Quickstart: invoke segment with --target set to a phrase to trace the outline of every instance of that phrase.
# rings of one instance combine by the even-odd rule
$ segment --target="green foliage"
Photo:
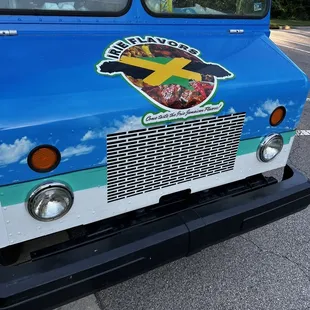
[[[309,20],[310,18],[310,1],[308,0],[273,0],[272,5],[272,17],[274,18],[285,19],[294,19]]]
[[[176,7],[184,7],[193,5],[193,7],[196,3],[206,7],[227,13],[231,13],[233,14],[237,13],[242,15],[244,13],[253,13],[253,4],[256,2],[260,2],[265,6],[267,0],[173,0]],[[303,20],[310,20],[310,0],[272,0],[272,18],[280,19]]]
[[[173,0],[174,6],[177,7],[181,7],[194,6],[195,4],[199,4],[203,7],[207,7],[227,14],[236,14],[236,13],[240,15],[249,13],[251,14],[255,13],[253,12],[254,2],[258,2],[262,3],[263,8],[266,4],[266,0]]]

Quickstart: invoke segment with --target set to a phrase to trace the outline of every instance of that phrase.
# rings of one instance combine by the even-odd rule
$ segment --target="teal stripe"
[[[45,181],[55,181],[64,182],[70,185],[73,191],[83,190],[100,186],[105,186],[107,183],[107,176],[106,167],[99,167],[101,168],[96,168],[69,173],[38,180],[0,187],[0,196],[1,206],[3,207],[24,202],[29,194],[38,185]],[[244,140],[240,141],[237,156],[256,152],[258,146],[262,138],[256,138],[254,139]],[[291,138],[295,135],[295,131],[283,133],[284,143],[288,144]]]
[[[97,168],[75,172],[47,178],[23,183],[0,187],[0,199],[2,207],[19,203],[24,202],[31,191],[36,187],[43,182],[48,181],[64,182],[71,186],[74,192],[75,191],[87,189],[99,186],[103,186],[107,184],[107,180],[106,167]]]
[[[256,152],[259,145],[263,137],[261,138],[257,138],[245,140],[240,141],[238,150],[237,155],[237,156],[244,155],[250,153]],[[291,138],[295,135],[295,131],[289,131],[291,132],[286,132],[281,134],[283,138],[284,142],[284,144],[288,144],[289,143]]]

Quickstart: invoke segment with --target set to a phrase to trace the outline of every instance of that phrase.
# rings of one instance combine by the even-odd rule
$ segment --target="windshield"
[[[10,10],[12,14],[17,13],[18,10],[23,10],[23,14],[33,14],[34,10],[39,11],[42,13],[47,12],[51,15],[66,15],[66,13],[76,14],[79,11],[81,16],[84,13],[99,12],[104,15],[106,13],[117,16],[125,9],[129,2],[129,0],[74,0],[70,1],[66,0],[0,0],[0,10]]]
[[[146,6],[151,12],[159,14],[169,14],[172,18],[176,15],[193,15],[205,15],[243,17],[261,17],[265,16],[268,9],[268,0],[145,0]]]

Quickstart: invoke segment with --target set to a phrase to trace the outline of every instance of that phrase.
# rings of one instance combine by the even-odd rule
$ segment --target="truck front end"
[[[310,185],[306,177],[286,165],[309,89],[308,77],[269,40],[270,1],[229,0],[220,3],[207,1],[193,6],[190,2],[152,1],[88,1],[43,3],[39,1],[27,1],[2,2],[0,49],[1,72],[0,204],[0,309],[49,308],[79,297],[170,261],[193,253],[216,242],[242,233],[306,208],[309,203]],[[284,166],[283,181],[262,174]],[[22,259],[18,257],[30,243],[32,247]]]

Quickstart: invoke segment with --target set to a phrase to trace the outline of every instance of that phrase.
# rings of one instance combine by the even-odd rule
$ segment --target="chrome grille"
[[[245,112],[232,115],[202,119],[132,131],[107,135],[107,163],[108,185],[108,202],[114,201],[145,193],[162,188],[171,186],[197,179],[233,170],[237,151],[244,122]]]

